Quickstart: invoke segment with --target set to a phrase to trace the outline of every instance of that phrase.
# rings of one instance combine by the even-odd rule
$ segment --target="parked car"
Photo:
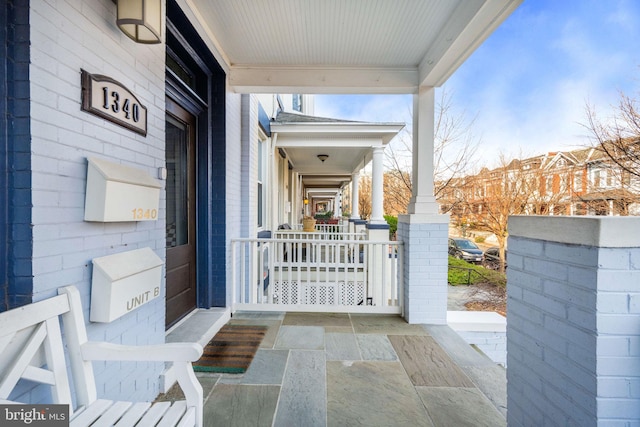
[[[484,259],[482,264],[487,268],[495,270],[499,270],[500,266],[500,262],[499,249],[498,247],[491,247],[484,252]],[[506,260],[507,256],[507,250],[505,250],[505,269],[507,268],[507,264]]]
[[[483,252],[475,243],[468,239],[464,238],[449,238],[449,242],[448,253],[452,256],[466,261],[472,263],[480,264],[483,259]]]

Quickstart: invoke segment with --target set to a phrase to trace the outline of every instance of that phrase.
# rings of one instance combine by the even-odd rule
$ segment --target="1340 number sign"
[[[147,109],[142,105],[131,91],[115,80],[109,77],[101,75],[89,73],[82,69],[82,110],[92,113],[119,125],[146,136],[147,130]]]
[[[137,123],[140,119],[140,107],[138,103],[132,102],[130,98],[121,99],[120,93],[116,90],[112,90],[107,86],[103,86],[103,100],[104,98],[103,108],[110,110],[116,114],[120,112],[124,113],[125,119],[130,119]]]
[[[136,220],[146,220],[153,219],[153,220],[157,218],[157,211],[156,209],[152,209],[134,208],[136,209],[132,209],[133,219]]]

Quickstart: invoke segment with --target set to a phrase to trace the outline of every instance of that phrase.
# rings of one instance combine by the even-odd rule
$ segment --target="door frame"
[[[169,252],[173,250],[175,255],[187,252],[194,272],[189,272],[189,287],[193,287],[193,299],[188,298],[189,307],[180,312],[177,318],[172,318],[170,323],[166,323],[166,327],[169,328],[178,322],[198,306],[198,295],[197,274],[198,269],[197,256],[197,245],[196,241],[197,231],[196,190],[197,184],[196,161],[197,133],[197,117],[190,112],[172,98],[167,95],[166,100],[166,115],[171,116],[175,121],[184,123],[186,129],[187,145],[187,196],[187,245],[183,245],[173,248],[166,247],[166,296],[165,303],[167,307],[166,312],[169,313],[168,297],[169,293]]]
[[[175,74],[167,70],[165,76],[165,94],[195,116],[197,120],[196,141],[196,269],[197,304],[198,308],[225,307],[227,302],[226,276],[227,264],[226,215],[226,74],[174,0],[167,0],[166,45],[167,53],[183,58],[195,73],[200,83],[197,89],[186,87]]]

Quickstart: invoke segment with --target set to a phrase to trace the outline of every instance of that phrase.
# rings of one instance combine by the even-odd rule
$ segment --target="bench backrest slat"
[[[85,325],[78,290],[72,287],[59,290],[60,295],[8,311],[0,314],[0,399],[8,399],[21,378],[51,386],[53,403],[68,403],[73,413],[73,405],[65,356],[65,350],[61,335],[60,315],[65,323],[65,333],[73,375],[80,371],[80,378],[73,377],[77,405],[82,406],[89,404],[96,399],[95,381],[90,363],[81,361],[80,344],[87,341]]]
[[[13,333],[42,322],[50,318],[56,317],[70,310],[69,302],[67,297],[63,295],[59,295],[48,299],[17,308],[6,312],[0,313],[0,336],[9,335]]]

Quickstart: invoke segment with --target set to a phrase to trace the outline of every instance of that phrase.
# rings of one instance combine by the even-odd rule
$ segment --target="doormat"
[[[268,328],[267,326],[240,325],[230,325],[226,324],[220,330],[205,347],[201,358],[192,364],[194,371],[199,372],[228,373],[243,373],[247,370],[255,355]]]

